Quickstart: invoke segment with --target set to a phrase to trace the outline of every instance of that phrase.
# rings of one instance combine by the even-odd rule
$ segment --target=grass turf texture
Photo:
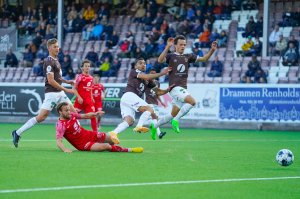
[[[300,176],[300,134],[296,132],[221,130],[182,129],[180,134],[173,133],[171,129],[162,129],[167,131],[167,135],[161,140],[152,141],[150,134],[136,134],[130,129],[120,135],[121,145],[125,147],[133,147],[140,146],[144,147],[144,153],[140,154],[126,153],[112,153],[80,152],[76,151],[70,154],[62,153],[55,145],[55,125],[38,125],[23,134],[18,149],[14,148],[11,142],[10,130],[18,128],[20,124],[1,124],[0,137],[0,198],[124,198],[137,199],[160,198],[252,198],[300,198],[300,179],[290,179],[261,181],[215,182],[179,184],[152,185],[75,189],[12,193],[1,193],[1,191],[8,190],[74,186],[124,184],[156,182],[169,182],[226,179],[257,178],[266,178],[292,176]],[[284,148],[288,148],[295,154],[295,163],[288,167],[281,167],[275,161],[275,156],[278,150]],[[103,131],[109,131],[114,127],[104,127]],[[65,140],[65,146],[71,147]]]

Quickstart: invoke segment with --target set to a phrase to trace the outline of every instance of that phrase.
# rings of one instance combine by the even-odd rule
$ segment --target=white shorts
[[[148,106],[148,103],[147,103],[142,99],[134,93],[130,92],[126,92],[126,94],[125,92],[121,98],[120,103],[120,105],[122,118],[123,118],[127,116],[131,116],[134,120],[135,118],[135,112],[138,112],[138,108],[142,106]]]
[[[60,91],[62,92],[53,92],[45,93],[45,98],[41,107],[43,109],[50,111],[54,108],[56,108],[54,107],[60,103],[65,102],[71,104],[71,102],[69,98],[66,95],[64,91]]]
[[[176,107],[181,108],[183,106],[185,98],[189,95],[190,95],[188,91],[185,88],[178,86],[174,87],[169,93],[171,95],[172,99],[172,104],[178,106]]]

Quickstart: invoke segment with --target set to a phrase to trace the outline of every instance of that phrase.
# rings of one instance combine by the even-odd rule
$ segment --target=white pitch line
[[[0,194],[7,193],[31,192],[50,191],[68,190],[79,189],[103,188],[122,187],[146,186],[157,185],[168,185],[185,184],[206,183],[230,182],[252,181],[262,181],[279,180],[296,179],[300,179],[300,176],[288,176],[286,177],[281,177],[259,178],[250,178],[230,179],[226,179],[204,180],[185,181],[161,182],[154,182],[136,183],[114,184],[85,185],[79,186],[71,186],[57,187],[39,188],[17,189],[0,190]]]
[[[245,139],[241,139],[223,140],[169,140],[165,139],[157,142],[300,142],[300,140],[271,140],[267,139],[263,140],[262,139],[258,140]],[[42,140],[37,140],[31,139],[33,140],[27,139],[22,139],[21,142],[56,142],[56,140],[55,139],[51,140],[46,140],[40,139]],[[156,142],[150,139],[145,140],[131,139],[121,139],[121,141],[130,142]],[[12,142],[12,140],[10,139],[0,139],[0,142]]]

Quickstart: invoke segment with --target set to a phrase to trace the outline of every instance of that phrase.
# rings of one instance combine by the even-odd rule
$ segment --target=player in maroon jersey
[[[76,76],[74,89],[77,91],[76,96],[77,96],[75,101],[74,106],[77,112],[79,112],[84,111],[85,113],[94,112],[95,112],[94,101],[92,92],[93,78],[89,73],[91,64],[92,63],[88,60],[84,60],[81,66],[82,72],[82,73]],[[93,131],[97,131],[97,121],[95,117],[91,117],[91,127]]]
[[[101,111],[99,112],[90,112],[86,114],[80,114],[71,112],[69,104],[64,102],[57,106],[57,111],[60,116],[57,122],[56,127],[56,139],[57,145],[63,152],[70,153],[73,151],[65,147],[62,141],[63,137],[70,143],[79,151],[94,151],[99,152],[103,151],[118,152],[132,152],[139,153],[143,152],[143,148],[139,147],[135,148],[126,148],[119,146],[115,145],[113,141],[110,136],[105,133],[92,131],[87,130],[82,127],[77,119],[89,119],[94,117],[105,113]]]
[[[105,97],[105,95],[104,91],[105,91],[104,87],[99,81],[100,77],[98,75],[94,75],[93,80],[92,92],[94,100],[94,105],[96,112],[101,111],[102,111],[103,107],[103,101]],[[101,116],[99,115],[96,116],[97,120],[97,126],[99,130],[100,126]]]

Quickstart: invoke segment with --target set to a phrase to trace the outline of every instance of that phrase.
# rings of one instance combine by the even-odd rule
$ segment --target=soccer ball
[[[282,166],[288,166],[292,164],[294,160],[294,156],[292,152],[290,150],[286,149],[282,149],[277,153],[276,157],[276,161]]]

